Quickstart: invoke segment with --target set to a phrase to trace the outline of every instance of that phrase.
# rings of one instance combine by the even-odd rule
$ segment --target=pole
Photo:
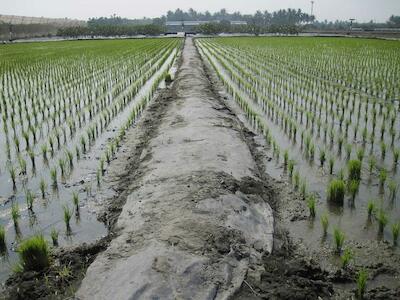
[[[313,13],[314,1],[311,1],[311,16],[313,16]]]

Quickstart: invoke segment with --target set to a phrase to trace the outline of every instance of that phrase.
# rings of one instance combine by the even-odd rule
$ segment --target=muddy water
[[[203,64],[191,39],[187,39],[182,55],[182,65],[178,71],[174,85],[170,91],[155,101],[154,105],[146,111],[134,134],[129,139],[131,153],[138,157],[138,165],[130,171],[132,180],[124,188],[130,191],[116,225],[118,235],[104,253],[100,254],[87,270],[86,276],[76,295],[79,299],[103,299],[116,298],[121,299],[144,298],[226,299],[240,287],[250,265],[260,260],[262,254],[270,252],[272,248],[273,221],[272,212],[266,201],[267,194],[256,172],[255,162],[242,135],[239,122],[226,108],[219,97],[214,93],[203,68]]]
[[[141,88],[132,101],[109,123],[107,127],[90,147],[86,154],[82,154],[79,165],[75,165],[71,173],[61,182],[56,190],[48,187],[46,198],[42,199],[37,193],[34,203],[34,214],[26,209],[24,191],[20,191],[14,195],[11,182],[3,181],[0,185],[3,197],[0,209],[0,222],[6,229],[7,251],[0,258],[0,282],[5,282],[18,258],[15,251],[18,241],[37,233],[43,233],[50,241],[50,233],[53,228],[59,231],[59,246],[74,245],[99,239],[107,234],[107,228],[103,223],[98,221],[96,213],[98,205],[96,195],[102,188],[97,185],[96,172],[99,166],[99,160],[103,155],[109,141],[117,136],[122,125],[126,122],[133,106],[141,99],[148,96],[154,83],[173,63],[177,49],[173,51],[165,62]],[[72,209],[72,192],[77,192],[80,200],[79,215],[74,214],[71,223],[72,232],[67,233],[64,226],[62,206],[66,204]],[[51,182],[48,176],[48,171],[40,159],[37,159],[37,172],[29,179],[29,188],[37,192],[40,179],[44,178],[47,182]],[[18,228],[14,227],[10,214],[12,201],[19,203],[21,215]],[[7,178],[7,174],[3,174],[2,178]]]

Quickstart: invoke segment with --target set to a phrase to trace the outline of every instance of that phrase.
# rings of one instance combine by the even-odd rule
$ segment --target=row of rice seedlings
[[[340,145],[340,141],[339,139],[339,143]],[[312,150],[312,147],[311,148]]]
[[[49,136],[49,144],[50,148],[48,148],[46,144],[43,144],[41,148],[43,161],[48,161],[48,157],[47,153],[50,151],[52,158],[55,152],[54,140],[56,140],[59,150],[62,143],[66,143],[67,140],[65,127],[61,127],[61,130],[55,129],[54,134]],[[34,170],[36,168],[35,153],[31,148],[29,143],[30,139],[28,133],[24,131],[23,135],[28,149],[28,154],[31,160],[32,165]],[[27,174],[26,162],[22,157],[19,159],[20,173],[24,175]],[[142,73],[142,77],[146,75],[148,79],[158,68],[157,64],[147,69],[146,73]],[[71,169],[73,165],[73,159],[71,151],[66,150],[66,159]],[[70,137],[74,133],[76,126],[74,119],[70,119],[68,123],[70,130]],[[62,159],[58,159],[58,163],[62,177],[65,175],[65,163]],[[15,169],[10,169],[10,175],[12,176],[13,186],[16,189],[16,174]],[[97,131],[98,125],[95,129],[91,128],[88,138],[89,142],[93,142],[94,132]],[[142,78],[135,83],[133,91],[137,91],[139,84],[144,84],[145,80]],[[118,109],[107,110],[107,112],[115,114],[123,107],[118,103]],[[171,53],[173,47],[171,47],[162,53],[165,57]],[[128,97],[124,95],[123,100],[124,104],[128,104]],[[19,151],[19,139],[15,137],[15,142]],[[36,139],[36,133],[32,133],[34,142]],[[162,56],[159,52],[159,56],[155,56],[154,61]],[[92,112],[90,109],[89,114],[89,120],[91,120]],[[86,152],[86,141],[84,144],[84,152]],[[80,121],[80,110],[77,114]],[[107,117],[106,120],[110,121],[111,117]],[[100,127],[104,127],[104,122],[99,122],[103,125]],[[77,156],[79,157],[81,153],[77,152]],[[60,136],[64,136],[63,140],[61,140]],[[162,64],[163,59],[158,63]],[[61,131],[62,135],[59,135]]]
[[[345,145],[346,155],[348,173],[347,186],[344,181],[344,173],[339,174],[339,179],[331,182],[328,188],[328,199],[342,204],[347,190],[350,193],[353,204],[358,192],[361,178],[361,166],[365,155],[364,149],[360,148],[356,151],[357,160],[351,160],[352,147],[349,143]],[[311,140],[309,135],[305,135],[301,131],[301,146],[304,142],[305,155],[310,159],[313,160],[315,147]],[[233,95],[235,100],[239,101],[239,105],[244,109],[252,121],[256,119],[248,106],[244,104],[240,98],[229,85],[230,84],[220,76],[220,77]],[[283,161],[284,169],[289,171],[289,178],[293,180],[293,166],[290,162],[288,150],[285,150],[283,154]],[[315,218],[315,198],[310,195],[307,199],[307,204],[310,211],[310,217]],[[267,144],[271,144],[273,148],[274,156],[279,158],[279,145],[269,136],[267,136]],[[320,149],[320,164],[323,168],[326,160],[326,154],[325,149]],[[376,159],[372,154],[369,160],[370,174],[371,174],[376,165]],[[329,223],[327,216],[324,216],[321,221],[325,234]],[[333,156],[331,156],[329,164],[330,174],[333,174],[333,169],[335,160]],[[344,138],[338,137],[338,152],[341,153]],[[286,134],[287,132],[287,117],[285,117],[283,124],[283,129]],[[294,185],[296,189],[298,181],[297,176],[294,176]],[[381,145],[381,152],[385,152],[385,147],[383,142]],[[337,229],[334,234],[338,238],[335,240],[340,240]],[[209,57],[209,60],[216,70],[218,75],[218,70]],[[379,172],[384,173],[384,168]],[[258,125],[256,121],[251,122]],[[208,55],[204,52],[202,53],[206,55]]]

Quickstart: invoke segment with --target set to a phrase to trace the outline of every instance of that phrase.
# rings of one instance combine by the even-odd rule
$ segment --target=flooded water
[[[315,158],[312,160],[304,154],[304,143],[302,147],[300,133],[307,130],[305,120],[303,124],[297,123],[297,136],[294,140],[284,128],[282,122],[287,113],[280,109],[280,118],[270,114],[263,106],[262,101],[256,99],[237,85],[232,79],[231,72],[236,72],[235,68],[229,71],[224,66],[231,65],[230,61],[223,56],[223,51],[219,53],[206,44],[199,43],[203,52],[203,56],[210,60],[217,69],[226,86],[235,91],[261,119],[279,148],[279,158],[272,148],[269,154],[273,159],[266,163],[266,169],[269,175],[280,180],[290,181],[288,174],[283,162],[283,151],[288,150],[289,158],[295,162],[294,170],[307,185],[307,192],[317,195],[317,216],[315,220],[306,219],[293,221],[291,230],[296,237],[304,241],[307,247],[317,247],[324,241],[328,243],[332,240],[331,233],[334,227],[339,227],[345,232],[346,240],[364,241],[385,239],[392,242],[392,235],[390,225],[400,221],[400,200],[398,188],[394,195],[390,195],[388,184],[391,180],[400,185],[400,173],[393,165],[393,154],[392,149],[400,149],[400,138],[397,134],[391,146],[391,137],[387,130],[383,138],[387,146],[386,156],[382,159],[381,154],[379,125],[375,129],[376,134],[373,146],[368,139],[363,143],[360,130],[365,127],[370,131],[372,124],[363,122],[365,115],[361,114],[358,136],[354,139],[353,126],[349,126],[348,139],[352,147],[351,159],[355,159],[357,150],[362,149],[366,152],[363,162],[360,188],[354,202],[350,200],[350,195],[346,195],[343,207],[328,202],[326,191],[328,184],[333,178],[337,178],[342,171],[346,175],[348,161],[344,145],[341,154],[338,148],[337,142],[329,143],[329,134],[326,141],[322,129],[318,135],[315,131],[312,136],[316,151]],[[367,207],[370,200],[375,202],[377,209],[383,208],[388,217],[389,221],[382,234],[378,234],[378,224],[376,219],[368,217]],[[325,149],[327,160],[331,157],[335,158],[334,170],[332,176],[329,173],[326,160],[324,169],[321,167],[318,156],[319,149]],[[322,228],[319,218],[324,212],[329,216],[329,235],[322,241]],[[385,167],[389,173],[384,189],[380,188],[379,179],[379,171],[381,167]],[[368,163],[369,156],[373,154],[376,158],[376,165],[370,174]],[[397,112],[394,127],[400,129],[400,121]],[[377,115],[377,124],[381,124],[383,116]],[[339,133],[339,124],[335,124],[334,131]],[[264,138],[260,137],[259,143],[266,144]],[[346,112],[345,116],[350,117],[350,112]],[[307,112],[303,112],[304,120]],[[355,100],[358,106],[360,100]],[[322,120],[326,116],[322,114]],[[400,252],[398,248],[394,250]],[[240,62],[239,58],[236,62]]]
[[[73,138],[66,137],[61,150],[51,157],[49,153],[46,161],[40,153],[40,149],[35,149],[35,168],[31,168],[28,159],[28,170],[27,175],[16,183],[17,189],[13,188],[12,182],[6,167],[9,163],[6,155],[1,155],[0,162],[0,224],[5,227],[6,233],[7,251],[0,256],[0,282],[5,282],[17,261],[17,255],[16,250],[18,242],[34,234],[41,233],[50,241],[50,232],[55,229],[59,232],[59,245],[62,246],[79,244],[83,242],[92,242],[108,234],[105,225],[98,221],[95,213],[98,200],[95,195],[103,188],[97,184],[97,175],[100,159],[109,145],[109,141],[117,136],[121,127],[125,124],[131,113],[133,107],[143,98],[149,98],[153,95],[155,82],[160,82],[159,87],[163,87],[163,74],[167,71],[175,72],[176,68],[173,64],[177,53],[177,47],[169,51],[165,51],[154,61],[150,61],[147,69],[142,78],[138,79],[139,88],[133,99],[122,102],[127,104],[119,106],[117,111],[97,136],[94,142],[87,145],[87,151],[82,153],[79,161],[74,157],[70,172],[62,176],[58,173],[58,185],[56,189],[51,186],[52,179],[49,174],[49,165],[56,164],[65,151],[75,151],[75,145],[79,145],[79,139],[90,127],[90,123],[81,127]],[[71,222],[71,231],[67,233],[63,218],[63,208],[66,204],[74,213]],[[11,217],[11,206],[18,203],[21,216],[16,228]],[[28,189],[34,192],[35,198],[32,211],[27,209],[25,191]],[[77,193],[79,197],[79,214],[76,214],[72,200],[73,193]],[[47,183],[45,198],[40,195],[39,186],[41,178]],[[44,126],[38,138],[43,139],[47,137],[46,126]],[[4,138],[0,142],[1,149],[6,148]],[[162,65],[158,68],[152,67],[162,60]],[[119,97],[124,96],[122,91]]]

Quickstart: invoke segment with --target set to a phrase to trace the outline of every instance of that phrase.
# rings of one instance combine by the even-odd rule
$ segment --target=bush
[[[343,181],[344,180],[340,180],[336,179],[331,181],[328,187],[327,193],[328,197],[328,201],[340,204],[343,204],[344,200],[345,192],[345,185]]]
[[[20,259],[20,264],[25,271],[41,271],[45,269],[50,266],[49,251],[47,242],[42,235],[38,235],[22,242],[18,248],[18,252]]]

